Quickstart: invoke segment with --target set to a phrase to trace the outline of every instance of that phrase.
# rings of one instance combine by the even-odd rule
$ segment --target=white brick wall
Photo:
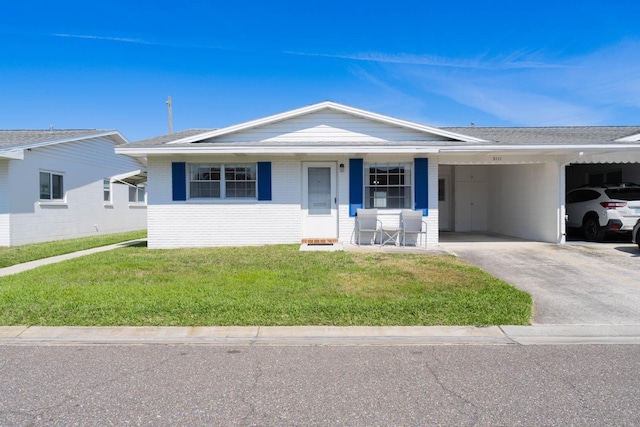
[[[272,159],[272,201],[224,202],[172,201],[172,161],[207,163],[241,162],[246,163],[269,160],[264,158],[248,156],[240,158],[217,158],[200,156],[189,158],[148,158],[149,175],[148,190],[149,194],[148,223],[149,248],[162,248],[299,243],[302,237],[302,185],[301,178],[303,161],[330,161],[346,165],[343,172],[337,171],[338,225],[338,237],[341,242],[351,242],[355,219],[349,216],[349,157],[319,158],[292,158]],[[430,211],[426,220],[428,224],[428,245],[436,245],[438,241],[437,176],[437,161],[429,161]],[[412,162],[414,158],[405,156],[388,156],[382,157],[365,157],[365,162]],[[397,226],[399,211],[380,216],[385,224]]]

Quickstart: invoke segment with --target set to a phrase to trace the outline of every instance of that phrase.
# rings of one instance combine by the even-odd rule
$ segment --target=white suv
[[[637,244],[639,249],[640,249],[640,219],[638,219],[638,220],[632,231],[632,242]]]
[[[601,186],[584,186],[566,193],[566,202],[567,227],[574,228],[581,228],[584,234],[584,238],[589,241],[601,241],[607,232],[631,232],[640,216],[640,186],[635,184],[623,184],[611,185],[605,184]]]

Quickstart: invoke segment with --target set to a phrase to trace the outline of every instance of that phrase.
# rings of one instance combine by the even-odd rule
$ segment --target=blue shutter
[[[363,159],[357,159],[349,159],[349,215],[352,217],[356,216],[357,208],[364,208],[363,201],[363,194],[364,190],[363,181]]]
[[[258,189],[257,187],[258,197],[258,201],[268,201],[272,200],[272,193],[271,162],[257,162],[257,181]]]
[[[415,176],[414,199],[415,203],[414,208],[416,210],[422,210],[424,217],[428,215],[428,158],[416,158],[414,161]]]
[[[182,162],[172,162],[172,195],[174,201],[186,201],[186,163]]]

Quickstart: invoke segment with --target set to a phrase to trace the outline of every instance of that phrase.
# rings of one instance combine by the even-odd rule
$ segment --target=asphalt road
[[[495,276],[531,294],[534,301],[533,324],[631,325],[640,325],[640,253],[637,246],[627,242],[591,243],[571,242],[565,245],[560,245],[480,235],[467,235],[453,233],[444,238],[441,246]]]
[[[0,426],[208,425],[303,425],[307,426],[444,425],[451,426],[484,425],[640,425],[640,346],[628,345],[568,346],[468,345],[359,347],[304,346],[120,345],[53,346],[49,345],[2,345],[0,349]]]

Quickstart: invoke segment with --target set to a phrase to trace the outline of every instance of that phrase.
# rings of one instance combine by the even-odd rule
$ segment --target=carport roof
[[[577,126],[575,127],[443,127],[442,129],[452,132],[471,136],[489,141],[484,145],[492,145],[496,143],[500,145],[586,145],[621,144],[638,145],[640,141],[640,126]],[[628,138],[632,136],[637,136],[637,138]]]

